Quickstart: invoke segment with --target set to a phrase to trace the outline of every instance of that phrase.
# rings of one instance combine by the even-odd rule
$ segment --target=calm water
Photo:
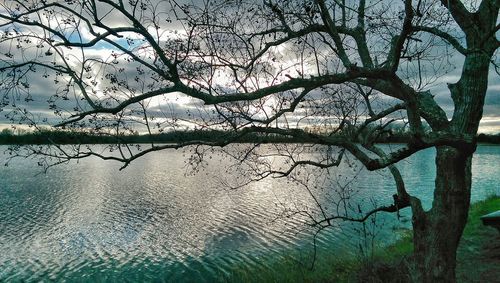
[[[215,158],[193,176],[185,165],[186,155],[180,151],[164,151],[148,155],[136,161],[123,171],[119,171],[120,164],[93,159],[88,159],[69,165],[58,166],[41,175],[36,160],[20,160],[0,170],[0,281],[36,281],[45,280],[90,281],[209,281],[220,278],[236,264],[247,266],[266,265],[264,258],[278,258],[292,251],[307,255],[312,251],[312,231],[303,223],[304,218],[296,217],[286,218],[283,213],[299,210],[315,210],[315,202],[303,187],[282,179],[268,179],[237,190],[230,190],[221,183],[221,176],[230,181],[238,181],[237,168],[227,169],[228,162]],[[393,182],[387,172],[367,172],[344,165],[327,175],[318,175],[309,182],[319,202],[325,205],[336,202],[344,194],[349,193],[352,199],[361,201],[366,209],[375,203],[390,204],[394,190]],[[473,202],[492,194],[500,194],[500,147],[483,145],[478,148],[473,165]],[[434,175],[434,150],[430,149],[419,153],[398,164],[410,192],[422,198],[427,207],[431,200]],[[334,227],[323,231],[318,238],[318,249],[353,252],[363,238],[355,225],[340,223]],[[393,215],[381,216],[380,221],[386,224],[378,235],[377,242],[390,241],[393,227],[408,226],[408,212],[399,220]],[[353,181],[343,175],[354,172],[358,176]],[[0,147],[0,161],[5,159],[4,147]]]

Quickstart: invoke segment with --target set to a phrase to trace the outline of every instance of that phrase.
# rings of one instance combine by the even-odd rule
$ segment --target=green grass
[[[480,219],[481,216],[486,214],[500,209],[500,196],[490,196],[485,200],[472,204],[469,213],[468,222],[465,228],[464,233],[464,237],[477,237],[483,235],[485,228]]]
[[[492,196],[485,200],[472,205],[469,214],[468,224],[465,228],[457,254],[457,279],[462,282],[497,282],[500,277],[500,241],[500,235],[496,229],[492,227],[485,227],[480,220],[481,216],[500,209],[500,196]]]
[[[460,282],[492,282],[490,278],[500,278],[498,254],[487,254],[497,251],[499,246],[489,246],[484,244],[497,241],[498,237],[498,232],[494,228],[484,226],[479,218],[483,215],[500,209],[500,196],[490,196],[483,200],[472,204],[469,211],[468,221],[465,228],[457,253],[457,279]],[[362,282],[404,282],[409,281],[408,275],[410,266],[409,261],[413,251],[412,234],[411,230],[407,230],[398,241],[387,247],[382,251],[377,251],[374,259],[365,261],[356,272],[357,281]],[[480,267],[477,262],[481,262]],[[390,274],[389,278],[385,277]]]
[[[262,264],[257,266],[249,266],[241,264],[236,264],[230,268],[229,272],[225,274],[221,274],[219,281],[224,282],[337,282],[341,281],[352,273],[359,264],[355,259],[342,259],[334,254],[322,254],[315,263],[314,271],[310,269],[311,260],[304,260],[304,263],[296,259],[301,256],[297,253],[292,252],[279,258],[266,258],[262,259]]]
[[[270,256],[262,258],[259,265],[249,266],[237,263],[231,267],[227,273],[220,275],[220,282],[359,282],[393,282],[408,281],[408,262],[413,250],[411,229],[398,232],[402,235],[396,242],[386,247],[377,249],[371,257],[360,257],[340,255],[323,251],[318,253],[314,270],[309,269],[310,260],[298,260],[296,259],[305,257],[297,252],[289,252],[282,254],[278,258]],[[482,255],[481,243],[488,239],[494,239],[497,232],[494,228],[484,227],[480,220],[480,216],[492,211],[500,209],[500,196],[492,196],[484,200],[473,204],[470,209],[468,223],[465,229],[458,255],[458,271],[461,267],[464,271],[458,272],[459,278],[463,272],[467,275],[469,266],[474,268],[474,262],[476,258],[470,256],[470,249],[477,251],[477,257]],[[488,266],[485,268],[494,268],[495,262]],[[466,279],[462,281],[470,281]]]

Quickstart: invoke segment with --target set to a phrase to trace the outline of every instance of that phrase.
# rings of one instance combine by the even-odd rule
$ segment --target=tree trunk
[[[456,264],[456,251],[467,220],[470,201],[471,177],[471,162],[472,152],[465,153],[452,147],[438,147],[436,158],[436,174],[434,197],[432,209],[427,212],[422,211],[421,206],[413,206],[414,251],[415,261],[414,279],[418,282],[456,282],[455,272]]]
[[[433,204],[430,210],[425,212],[417,198],[411,197],[411,204],[413,215],[412,221],[414,232],[414,256],[415,262],[414,279],[418,282],[456,282],[456,252],[467,220],[470,203],[471,183],[471,159],[476,146],[474,138],[477,133],[482,114],[486,92],[488,85],[488,74],[491,57],[495,48],[491,48],[488,52],[470,52],[466,54],[461,76],[459,81],[448,85],[455,107],[452,120],[446,131],[456,136],[464,136],[463,147],[438,146],[436,157],[436,175]],[[468,36],[467,44],[470,50],[481,49],[483,39],[473,34]]]

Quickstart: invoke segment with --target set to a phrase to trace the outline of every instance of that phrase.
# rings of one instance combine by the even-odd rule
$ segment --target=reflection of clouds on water
[[[222,230],[215,234],[207,243],[205,247],[205,253],[210,254],[223,252],[240,251],[245,250],[245,246],[250,246],[250,236],[247,231],[240,229],[234,228]]]
[[[286,180],[269,178],[237,190],[223,189],[214,177],[224,175],[229,160],[214,156],[198,174],[186,175],[183,152],[175,151],[161,151],[138,160],[122,171],[118,171],[120,164],[87,158],[76,164],[52,168],[46,175],[34,176],[39,168],[29,160],[21,160],[0,171],[0,265],[8,267],[0,271],[0,281],[12,275],[24,280],[33,275],[37,278],[51,278],[57,276],[72,278],[97,270],[118,281],[135,273],[138,269],[146,276],[181,279],[192,274],[211,276],[235,262],[253,264],[264,254],[278,255],[285,249],[304,249],[310,253],[312,236],[301,217],[286,218],[281,214],[284,208],[315,210],[315,202],[304,188]],[[343,164],[329,172],[307,168],[310,178],[308,185],[314,189],[318,200],[329,207],[329,212],[335,212],[339,186],[349,181],[343,177],[351,174],[353,170],[360,172],[349,187],[354,190],[353,201],[376,199],[378,204],[387,205],[395,191],[393,181],[386,172],[369,172]],[[398,164],[410,192],[424,199],[424,205],[428,205],[432,198],[434,150],[425,150]],[[480,145],[473,161],[473,201],[495,192],[498,193],[500,147]],[[330,251],[355,250],[359,236],[353,229],[354,225],[339,224],[324,231],[318,237],[319,247]],[[392,228],[410,224],[398,222],[396,215],[380,214],[380,221],[384,220],[390,229],[387,235],[394,234]],[[303,158],[322,155],[326,152],[312,150],[301,153]],[[237,171],[230,171],[225,177],[243,178]],[[398,147],[384,144],[385,149]],[[407,216],[407,209],[401,214]]]

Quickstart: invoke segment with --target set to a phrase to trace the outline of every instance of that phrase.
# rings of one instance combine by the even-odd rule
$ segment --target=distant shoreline
[[[183,131],[171,132],[149,135],[101,135],[89,133],[64,131],[46,131],[15,134],[10,131],[3,130],[0,134],[0,145],[37,145],[58,144],[62,145],[69,144],[157,144],[180,143],[186,143],[194,141],[207,142],[222,142],[229,141],[233,143],[302,143],[306,144],[315,143],[313,140],[303,139],[293,137],[265,134],[251,133],[239,138],[234,132],[220,131],[215,130],[207,131]],[[384,137],[378,139],[375,143],[386,144],[401,144],[406,143],[409,139],[406,133],[402,133]],[[478,144],[500,144],[500,133],[493,135],[479,134],[477,137]]]

